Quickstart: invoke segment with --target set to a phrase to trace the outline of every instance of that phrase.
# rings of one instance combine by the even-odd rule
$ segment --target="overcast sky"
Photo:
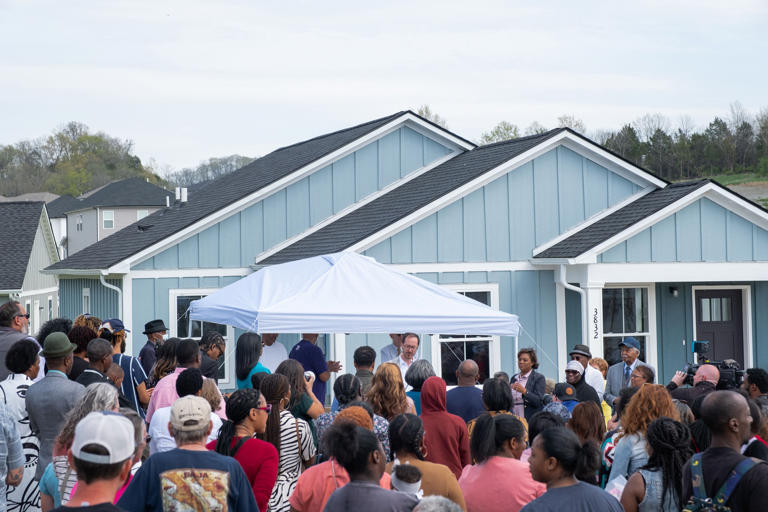
[[[765,0],[624,2],[557,1],[537,2],[487,1],[385,2],[310,2],[113,0],[61,1],[0,0],[0,145],[45,135],[68,121],[77,120],[98,131],[135,141],[135,150],[145,163],[154,158],[159,168],[191,167],[210,157],[234,154],[260,156],[278,147],[423,104],[446,118],[450,129],[472,140],[504,119],[524,128],[534,120],[553,128],[559,115],[571,114],[583,120],[588,130],[614,129],[646,113],[663,113],[675,124],[682,114],[690,115],[699,128],[718,115],[727,117],[730,103],[737,100],[752,113],[768,106],[768,4]]]

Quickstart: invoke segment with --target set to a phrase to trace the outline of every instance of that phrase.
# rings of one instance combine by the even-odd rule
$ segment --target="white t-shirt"
[[[288,353],[285,347],[282,343],[276,341],[270,346],[263,345],[263,351],[261,356],[259,362],[273,373],[275,372],[280,363],[287,359],[288,359]]]
[[[169,451],[177,447],[175,440],[171,436],[168,429],[168,424],[170,420],[171,406],[157,409],[153,415],[149,427],[148,434],[151,438],[149,443],[150,455],[161,452]],[[222,423],[222,419],[212,411],[210,417],[213,424],[212,429],[206,443],[217,439]]]
[[[585,373],[584,377],[586,381],[590,386],[594,388],[598,395],[599,399],[602,403],[605,386],[605,381],[601,371],[588,364]]]

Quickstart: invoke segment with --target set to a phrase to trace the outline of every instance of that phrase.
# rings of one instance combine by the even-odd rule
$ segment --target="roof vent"
[[[181,195],[180,199],[182,203],[186,203],[188,199],[188,190],[186,187],[182,187],[181,190]]]
[[[175,199],[176,201],[180,201],[181,199],[181,189],[180,187],[176,187],[175,190]]]
[[[169,208],[170,206],[170,196],[166,195],[166,208]]]

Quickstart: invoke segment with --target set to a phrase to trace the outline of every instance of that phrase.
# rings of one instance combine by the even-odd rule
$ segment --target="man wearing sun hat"
[[[111,412],[91,412],[76,425],[73,443],[68,454],[70,466],[76,470],[78,482],[76,489],[66,506],[55,509],[55,512],[64,512],[76,507],[78,511],[89,512],[100,512],[121,511],[112,502],[118,489],[122,486],[130,474],[135,448],[134,427],[129,419],[119,414]]]
[[[128,511],[141,512],[148,510],[228,510],[242,512],[258,510],[252,489],[241,466],[235,459],[207,450],[205,445],[212,427],[210,405],[204,398],[189,395],[176,399],[171,408],[169,430],[176,442],[178,448],[169,451],[157,453],[149,457],[136,473],[118,503],[119,507]]]
[[[64,422],[66,416],[85,393],[85,387],[76,382],[69,380],[68,376],[73,364],[73,353],[77,346],[70,342],[66,334],[59,332],[48,334],[44,341],[41,356],[45,357],[48,368],[48,372],[44,378],[30,386],[26,395],[26,407],[29,417],[31,430],[40,440],[39,461],[34,479],[39,480],[48,464],[51,462],[54,443]]]

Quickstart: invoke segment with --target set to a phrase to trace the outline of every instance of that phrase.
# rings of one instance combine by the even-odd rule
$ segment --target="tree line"
[[[768,177],[768,107],[753,115],[746,111],[739,102],[730,105],[730,115],[726,117],[715,117],[705,127],[697,129],[689,116],[683,116],[674,127],[670,119],[660,114],[647,114],[614,130],[598,130],[588,133],[583,121],[572,115],[564,115],[558,118],[557,127],[568,127],[587,136],[620,156],[669,180],[680,180],[718,175],[749,172]],[[524,130],[507,121],[501,121],[489,131],[482,133],[476,143],[485,144],[547,132],[547,127],[535,121]],[[436,115],[426,105],[417,110],[421,114]],[[438,116],[441,126],[446,126],[446,120]]]

